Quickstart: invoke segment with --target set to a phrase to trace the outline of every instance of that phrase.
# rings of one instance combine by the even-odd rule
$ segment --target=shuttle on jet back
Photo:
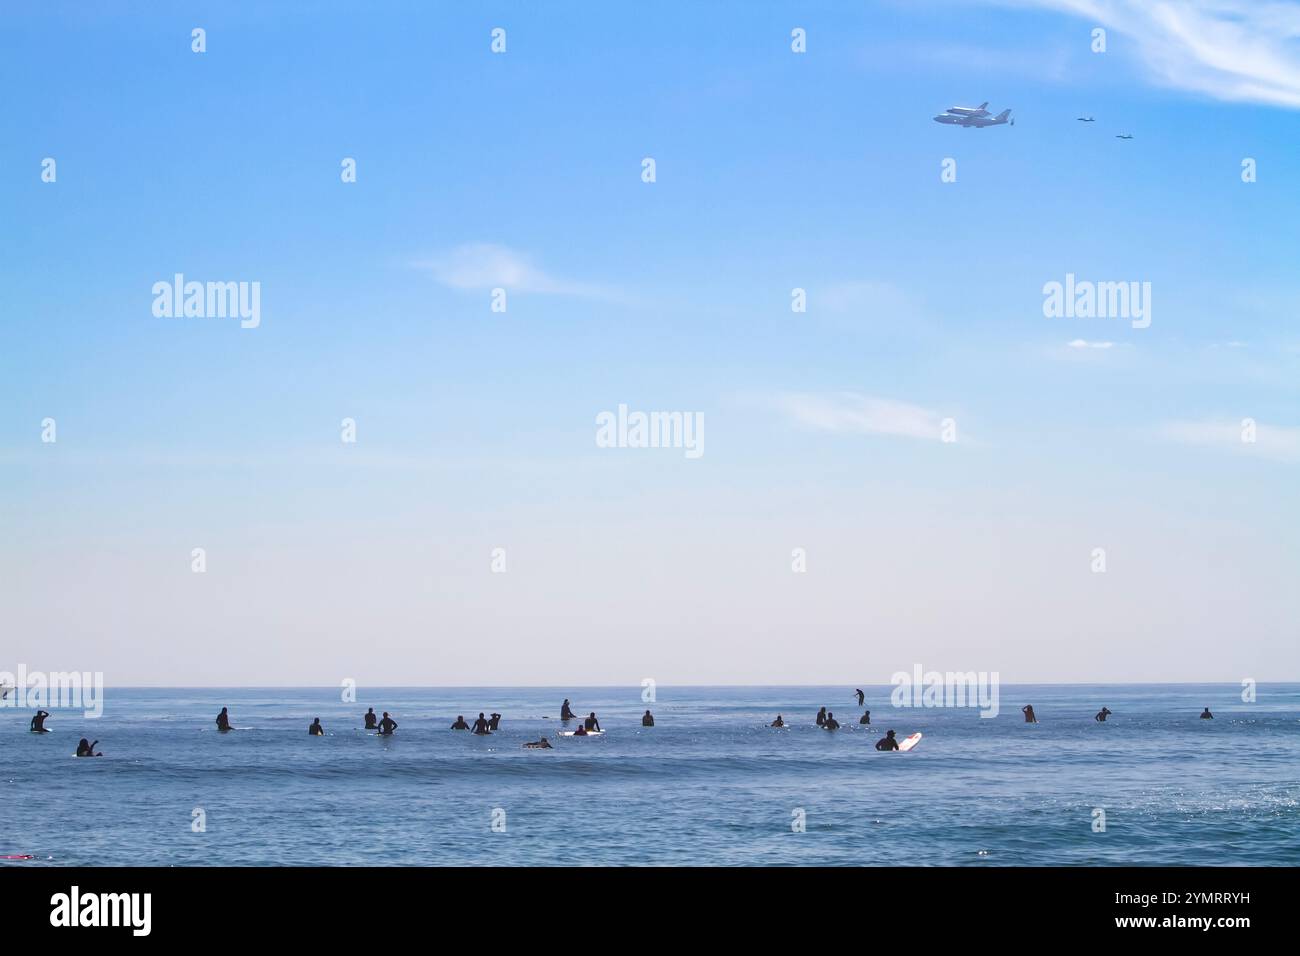
[[[942,124],[962,126],[968,128],[982,128],[990,126],[1007,124],[1014,125],[1014,120],[1010,119],[1011,110],[1007,109],[995,116],[991,115],[987,108],[989,103],[985,102],[978,108],[962,107],[950,107],[944,113],[934,117],[934,121]]]

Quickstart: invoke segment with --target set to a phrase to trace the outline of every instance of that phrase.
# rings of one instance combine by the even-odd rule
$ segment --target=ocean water
[[[356,704],[343,704],[338,689],[108,689],[102,719],[55,710],[48,735],[28,734],[29,710],[0,708],[0,854],[34,853],[37,865],[405,865],[479,864],[960,865],[1300,865],[1300,685],[1260,685],[1256,703],[1242,703],[1237,685],[1002,686],[1000,717],[983,720],[975,709],[893,708],[887,687],[865,687],[874,724],[861,728],[851,687],[658,688],[654,729],[640,728],[640,688],[360,690]],[[607,736],[557,740],[559,704],[566,695],[580,714],[596,710]],[[457,714],[503,713],[502,731],[486,739],[447,729]],[[391,711],[401,726],[392,739],[359,731],[366,706]],[[909,754],[876,752],[874,741],[892,727],[901,738],[919,729],[925,739]],[[833,734],[814,727],[814,714],[824,704],[845,726]],[[101,760],[71,757],[81,736],[100,739]],[[237,732],[218,734],[212,720],[227,705]],[[520,746],[546,733],[557,749],[536,753]],[[320,715],[328,736],[310,739],[306,726]],[[1027,726],[1018,711],[1033,703],[1041,723]],[[1115,713],[1105,725],[1091,718],[1104,703]],[[793,726],[780,731],[766,726],[778,712]],[[1105,832],[1094,832],[1095,808],[1105,810]],[[206,830],[194,833],[195,810],[202,810]],[[1218,719],[1197,719],[1207,704]],[[806,830],[791,827],[801,811]]]

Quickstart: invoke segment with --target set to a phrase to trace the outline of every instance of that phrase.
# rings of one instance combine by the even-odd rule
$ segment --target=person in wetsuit
[[[215,722],[219,731],[228,731],[232,729],[230,725],[227,708],[223,707],[221,711],[217,716]]]
[[[882,738],[876,742],[875,748],[879,751],[891,751],[900,749],[895,736],[895,731],[891,729],[887,733],[886,737]]]
[[[576,716],[571,709],[569,699],[566,698],[562,705],[560,718],[565,721],[575,719]]]
[[[1103,708],[1095,715],[1094,720],[1098,722],[1105,722],[1106,718],[1112,713],[1107,707],[1103,706]]]
[[[1038,722],[1032,705],[1027,705],[1021,708],[1025,718],[1025,723],[1036,723]]]
[[[589,732],[594,731],[600,731],[601,728],[597,719],[595,712],[591,712],[584,722],[584,729]]]
[[[486,735],[491,733],[488,722],[481,711],[473,726],[472,732],[477,735]]]
[[[588,732],[583,725],[579,725],[573,732],[573,736],[587,736]]]
[[[654,727],[655,722],[650,710],[647,709],[641,720],[641,725],[644,727]]]
[[[455,730],[467,730],[471,729],[469,724],[464,720],[463,715],[458,715],[456,722],[451,725],[450,729]]]
[[[825,721],[822,726],[826,730],[836,730],[840,728],[840,725],[838,721],[833,718],[833,713],[828,713]]]
[[[44,720],[50,716],[48,712],[38,709],[35,715],[32,717],[29,728],[31,732],[42,733],[48,732],[44,726]]]
[[[90,742],[85,738],[82,738],[78,745],[76,755],[78,757],[93,757],[102,756],[102,753],[95,752],[94,748],[98,741]]]
[[[778,714],[776,718],[769,726],[772,727],[784,727],[785,725],[782,715]]]
[[[490,731],[495,732],[499,729],[499,725],[502,715],[495,712],[489,715],[488,726]]]
[[[1213,719],[1213,715],[1208,707],[1205,707],[1199,719]]]
[[[309,735],[318,736],[324,736],[325,733],[319,717],[316,717],[310,726],[308,731]]]
[[[859,721],[860,724],[870,725],[870,710],[864,712]]]
[[[818,712],[816,719],[816,725],[820,727],[824,726],[827,711],[824,705]]]
[[[544,735],[540,740],[534,742],[530,741],[523,744],[523,747],[529,749],[553,749],[552,745]]]
[[[387,712],[383,712],[382,718],[379,723],[378,732],[379,735],[392,735],[398,726],[397,722],[391,718]]]
[[[378,719],[372,707],[370,707],[364,717],[365,724],[363,729],[372,730],[377,729]]]
[[[864,692],[860,689],[856,689],[855,692],[856,693],[858,706],[863,706],[865,697]]]

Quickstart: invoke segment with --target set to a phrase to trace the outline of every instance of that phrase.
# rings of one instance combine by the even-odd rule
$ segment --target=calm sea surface
[[[107,689],[103,718],[86,720],[79,711],[54,711],[47,736],[28,733],[29,709],[0,708],[0,853],[35,853],[38,865],[724,864],[1083,865],[1111,864],[1300,865],[1300,685],[1260,685],[1256,703],[1242,703],[1238,685],[1019,686],[1002,686],[1000,717],[982,720],[975,709],[893,708],[887,687],[866,687],[873,723],[865,728],[850,687],[658,688],[654,729],[640,728],[641,688],[360,690],[357,704],[341,703],[339,689]],[[607,736],[557,740],[559,704],[567,695],[580,714],[596,710]],[[472,720],[481,711],[503,713],[502,731],[485,739],[447,729],[458,713]],[[912,754],[877,753],[872,744],[887,729],[925,735]],[[388,740],[360,731],[366,707],[391,711],[401,728]],[[818,706],[828,706],[845,727],[834,734],[813,726]],[[81,736],[100,739],[101,760],[71,757]],[[229,706],[236,732],[218,734],[212,720],[221,706]],[[557,749],[535,753],[520,746],[546,733]],[[1018,708],[1033,703],[1041,723],[1024,725]],[[318,715],[328,736],[310,739],[305,730]],[[1105,725],[1091,718],[1104,703],[1115,713]],[[778,712],[793,726],[779,731],[766,726]],[[1094,832],[1095,808],[1105,811],[1105,833]],[[1197,719],[1207,704],[1218,719]],[[801,810],[807,830],[791,829]],[[193,831],[200,810],[207,829]]]

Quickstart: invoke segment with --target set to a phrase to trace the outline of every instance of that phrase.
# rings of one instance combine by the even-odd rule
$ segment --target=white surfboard
[[[906,752],[911,750],[919,743],[923,736],[921,732],[916,732],[901,741],[898,748],[899,752]]]
[[[560,731],[559,736],[567,737],[580,736],[602,736],[606,732],[602,731],[589,731],[582,735],[577,735],[575,731]]]

